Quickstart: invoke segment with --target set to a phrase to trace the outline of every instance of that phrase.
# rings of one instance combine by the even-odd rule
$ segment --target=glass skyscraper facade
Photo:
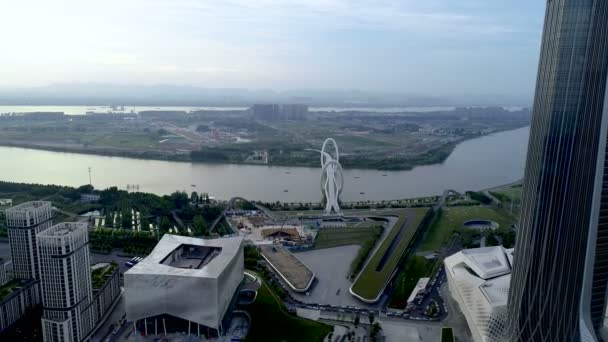
[[[547,5],[528,150],[521,217],[515,249],[513,273],[509,296],[509,325],[506,333],[511,341],[583,341],[594,340],[603,321],[606,304],[606,287],[608,280],[608,174],[607,141],[608,109],[606,91],[608,72],[608,0],[548,0]]]

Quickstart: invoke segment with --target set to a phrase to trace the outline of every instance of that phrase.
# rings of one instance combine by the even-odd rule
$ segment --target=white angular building
[[[513,253],[513,249],[505,249],[500,246],[463,250],[449,257],[444,260],[450,293],[457,302],[466,319],[475,342],[482,342],[499,341],[506,322],[508,293],[510,284]]]
[[[218,336],[223,332],[223,321],[244,276],[243,237],[213,239],[209,240],[165,234],[151,253],[144,259],[124,274],[125,290],[125,300],[127,320],[135,323],[135,329],[145,335],[162,335],[174,332],[182,332],[194,335]]]

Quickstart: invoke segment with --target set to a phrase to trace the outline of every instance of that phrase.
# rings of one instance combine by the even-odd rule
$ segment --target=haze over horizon
[[[56,2],[27,0],[4,4],[0,17],[0,30],[10,33],[3,38],[3,50],[9,52],[0,55],[0,93],[26,91],[55,84],[92,85],[106,84],[147,86],[160,84],[184,87],[273,90],[279,93],[300,89],[331,90],[339,91],[357,89],[369,93],[411,94],[422,97],[497,96],[523,103],[532,97],[538,61],[544,2],[467,0],[455,3],[445,0],[420,1],[408,0],[297,0],[289,1],[267,0],[233,0],[218,2],[182,0],[125,1],[111,0],[96,3],[67,0]],[[24,26],[23,18],[34,24]]]

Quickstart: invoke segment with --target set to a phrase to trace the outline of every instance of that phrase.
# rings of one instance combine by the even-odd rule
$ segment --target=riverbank
[[[0,147],[2,162],[0,180],[21,183],[57,184],[77,187],[89,183],[88,167],[92,168],[92,183],[97,188],[116,186],[134,191],[150,192],[161,195],[170,194],[176,190],[195,191],[203,190],[216,198],[229,198],[237,196],[269,202],[317,202],[321,199],[319,166],[309,167],[295,167],[181,162],[128,158],[116,155],[110,157],[79,153],[67,153],[17,147]],[[341,198],[345,202],[376,201],[441,195],[446,188],[460,191],[485,189],[519,180],[523,175],[529,128],[520,128],[465,141],[456,146],[444,162],[431,165],[415,167],[409,171],[382,171],[358,169],[344,167],[344,186]]]
[[[114,148],[101,148],[88,146],[61,144],[48,145],[0,140],[0,146],[40,150],[45,151],[116,157],[148,160],[225,165],[253,165],[295,167],[318,167],[318,161],[315,153],[311,153],[310,158],[300,159],[271,158],[267,164],[236,160],[228,158],[220,160],[212,159],[201,159],[196,157],[196,151],[192,152],[187,151],[183,153],[154,150],[141,150]],[[461,139],[441,146],[426,153],[408,158],[392,158],[381,160],[362,159],[350,156],[341,157],[341,163],[343,167],[356,169],[386,171],[407,171],[419,166],[436,164],[444,162],[458,144],[469,139]],[[217,151],[222,152],[221,148]]]

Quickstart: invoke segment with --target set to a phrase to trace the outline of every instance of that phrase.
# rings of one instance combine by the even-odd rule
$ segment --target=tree
[[[194,190],[191,194],[191,197],[190,197],[192,204],[196,204],[195,205],[199,203],[199,197],[197,192],[195,191]]]
[[[499,245],[499,242],[493,233],[489,233],[488,235],[487,233],[485,244],[486,242],[486,246],[490,247]]]
[[[87,184],[85,185],[80,186],[77,190],[80,194],[85,194],[92,193],[94,189],[93,185]]]
[[[132,227],[132,218],[131,211],[127,208],[125,209],[124,209],[121,215],[121,227],[124,229],[131,229]]]
[[[378,338],[378,334],[379,334],[382,328],[378,322],[377,322],[372,325],[370,333],[370,339],[372,342],[376,342]]]
[[[165,216],[164,215],[161,219],[159,227],[160,230],[164,232],[168,231],[170,227],[170,223],[169,219]]]
[[[196,215],[193,220],[194,233],[195,235],[199,235],[206,236],[208,232],[207,225],[205,221],[202,216],[198,215]]]
[[[180,209],[188,205],[189,201],[188,195],[185,192],[181,191],[176,191],[169,196],[169,198],[177,209]]]
[[[358,313],[355,317],[354,321],[354,325],[356,329],[357,328],[360,322],[360,317]]]
[[[368,317],[369,323],[370,325],[374,323],[375,317],[373,313],[374,312],[369,312]]]
[[[109,209],[105,216],[105,226],[108,227],[113,227],[113,217]]]

